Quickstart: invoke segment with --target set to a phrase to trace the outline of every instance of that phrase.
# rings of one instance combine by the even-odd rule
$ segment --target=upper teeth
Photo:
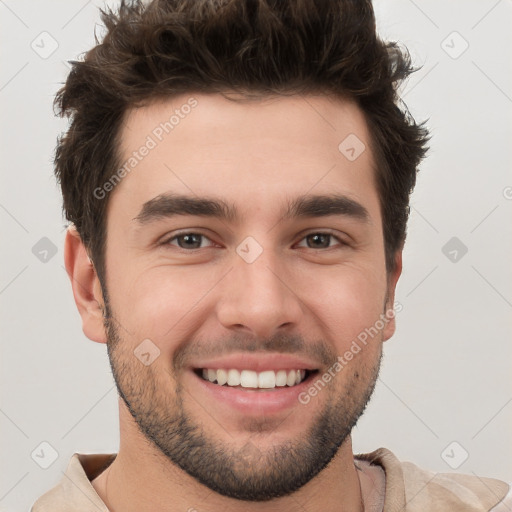
[[[271,388],[287,386],[293,386],[300,383],[305,377],[306,370],[282,370],[276,371],[270,370],[259,372],[250,370],[224,369],[203,369],[202,374],[203,378],[211,382],[216,382],[220,385],[236,386],[240,385],[247,388]]]

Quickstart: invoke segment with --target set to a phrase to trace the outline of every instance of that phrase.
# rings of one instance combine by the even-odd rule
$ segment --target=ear
[[[85,335],[93,341],[100,343],[106,343],[107,339],[103,321],[103,315],[104,301],[99,280],[93,265],[88,255],[85,247],[75,227],[73,225],[68,228],[66,235],[64,257],[66,270],[71,282],[75,302],[82,319],[82,328]]]
[[[389,320],[386,324],[383,330],[383,336],[382,341],[386,341],[394,335],[396,327],[394,307],[396,286],[399,278],[402,272],[402,256],[403,246],[395,252],[395,267],[394,271],[389,273],[388,277],[387,292],[387,298],[384,313]]]

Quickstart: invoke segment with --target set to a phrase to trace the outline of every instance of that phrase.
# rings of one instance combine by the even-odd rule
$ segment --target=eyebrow
[[[187,215],[216,218],[230,222],[240,221],[240,216],[235,206],[220,199],[204,197],[196,197],[169,193],[158,196],[144,203],[139,213],[133,220],[142,225],[155,221],[181,215]],[[308,195],[300,196],[288,202],[286,210],[281,216],[283,220],[295,218],[309,218],[336,215],[344,216],[365,223],[370,223],[371,219],[368,210],[358,202],[344,195],[335,194],[327,195]]]

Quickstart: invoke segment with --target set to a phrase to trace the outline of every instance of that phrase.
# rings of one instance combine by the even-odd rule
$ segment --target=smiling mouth
[[[225,387],[230,387],[242,389],[259,389],[268,390],[295,386],[305,381],[318,372],[318,370],[298,369],[267,370],[259,372],[251,370],[225,369],[216,369],[200,368],[193,371],[204,380],[217,385]]]

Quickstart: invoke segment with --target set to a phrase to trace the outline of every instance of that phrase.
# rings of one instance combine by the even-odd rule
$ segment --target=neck
[[[243,504],[244,511],[250,512],[281,512],[296,511],[298,504],[311,510],[365,511],[365,496],[371,488],[371,480],[365,472],[355,469],[351,440],[349,436],[328,466],[309,482],[293,494],[265,502],[247,502],[223,496],[202,485],[170,461],[141,434],[128,412],[120,412],[121,440],[119,452],[113,463],[91,483],[111,512],[152,512],[156,510],[168,512],[208,510],[212,512],[238,512]]]

